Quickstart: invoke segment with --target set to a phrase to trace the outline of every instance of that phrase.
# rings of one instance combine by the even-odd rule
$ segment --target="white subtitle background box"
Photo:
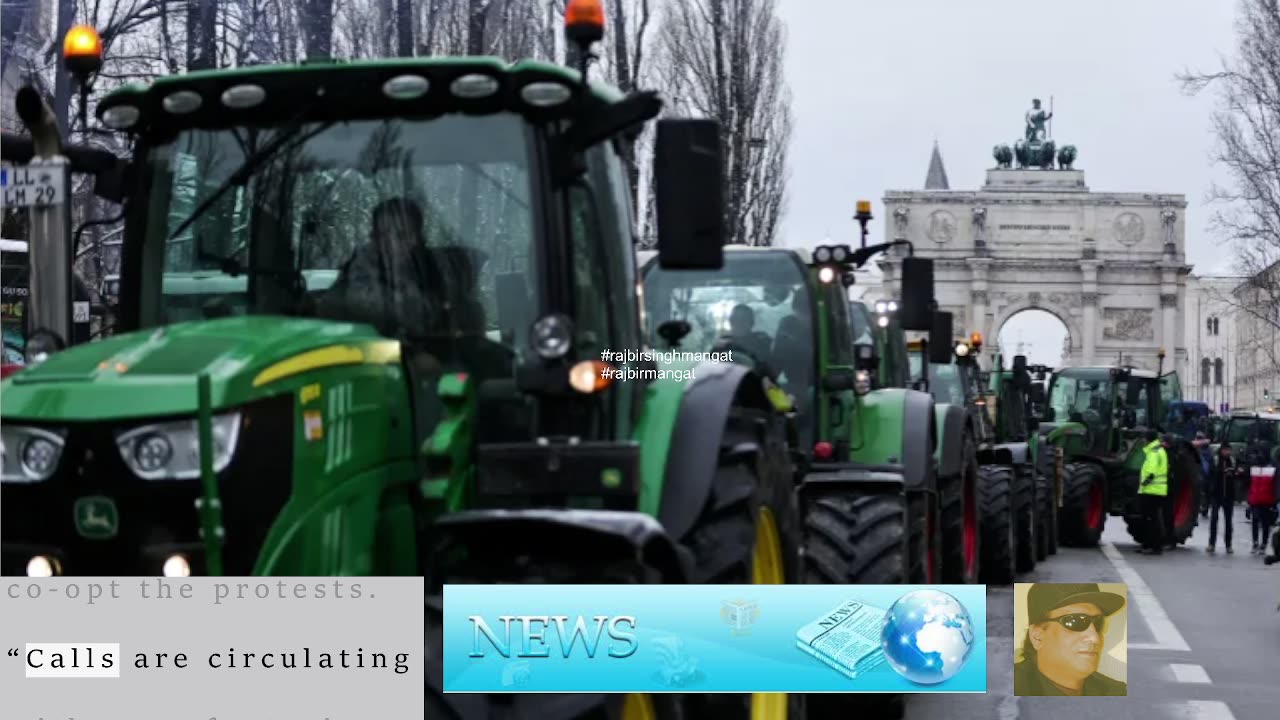
[[[425,717],[424,582],[422,577],[25,578],[1,577],[0,586],[0,715],[4,719],[69,718],[96,720],[256,719],[291,720],[421,720]],[[93,648],[93,662],[101,667],[103,653],[112,652],[113,667],[88,668],[87,648]],[[281,653],[294,653],[296,668],[286,668]],[[53,653],[61,653],[64,669],[53,668]],[[157,598],[157,583],[167,586],[172,594]],[[42,651],[31,658],[43,668],[29,667],[28,650]],[[73,648],[77,649],[80,668],[71,668]],[[138,654],[145,657],[149,668],[136,667]],[[324,653],[331,657],[332,667],[321,667]],[[185,655],[185,669],[177,666],[178,654]],[[271,653],[267,667],[262,666],[263,653]],[[255,654],[246,668],[244,653]],[[235,652],[234,668],[227,656]],[[343,669],[341,651],[348,653]]]
[[[23,658],[27,678],[119,678],[121,658],[119,643],[26,643]]]

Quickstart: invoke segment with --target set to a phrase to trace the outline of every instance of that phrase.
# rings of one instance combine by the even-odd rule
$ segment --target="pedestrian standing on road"
[[[1022,646],[1022,660],[1014,664],[1014,695],[1019,696],[1127,696],[1127,683],[1098,672],[1109,619],[1125,606],[1125,597],[1114,593],[1102,592],[1097,584],[1052,584],[1036,583],[1029,588],[1027,598],[1028,630]]]
[[[1209,480],[1212,474],[1214,465],[1213,457],[1209,446],[1210,442],[1206,435],[1203,431],[1197,431],[1193,446],[1199,451],[1202,469],[1202,476],[1205,481],[1203,486],[1201,516],[1208,517],[1212,503],[1209,494]]]
[[[1168,460],[1164,442],[1156,430],[1148,430],[1146,434],[1147,445],[1143,449],[1146,456],[1140,475],[1140,483],[1138,501],[1144,519],[1145,531],[1145,543],[1138,553],[1160,555],[1164,547],[1164,505],[1167,499],[1168,473]]]
[[[1248,499],[1252,529],[1252,554],[1257,555],[1265,554],[1275,520],[1277,500],[1280,493],[1276,490],[1277,479],[1274,467],[1252,467]]]
[[[1219,447],[1216,462],[1208,478],[1207,487],[1208,501],[1210,513],[1210,535],[1207,551],[1211,553],[1215,552],[1219,512],[1223,515],[1224,527],[1223,538],[1227,554],[1233,553],[1232,546],[1233,515],[1236,498],[1236,477],[1240,470],[1239,462],[1233,457],[1231,445],[1224,443]]]

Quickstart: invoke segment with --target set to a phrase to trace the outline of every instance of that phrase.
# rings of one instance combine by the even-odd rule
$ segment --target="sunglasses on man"
[[[1101,635],[1106,632],[1107,616],[1081,613],[1073,613],[1054,618],[1047,618],[1046,621],[1055,622],[1070,631],[1078,633],[1086,631],[1092,624]]]

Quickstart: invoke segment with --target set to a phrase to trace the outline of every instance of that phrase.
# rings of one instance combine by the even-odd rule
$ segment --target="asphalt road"
[[[907,720],[1258,720],[1280,719],[1280,564],[1265,567],[1261,556],[1250,555],[1250,529],[1241,506],[1235,509],[1234,555],[1226,555],[1220,536],[1216,554],[1207,554],[1208,522],[1205,518],[1185,546],[1156,557],[1139,555],[1120,518],[1109,518],[1102,545],[1094,550],[1063,548],[1017,582],[1126,582],[1129,588],[1127,697],[1068,698],[1014,697],[1012,683],[1014,607],[1012,586],[988,586],[988,693],[968,695],[915,695],[908,699]]]

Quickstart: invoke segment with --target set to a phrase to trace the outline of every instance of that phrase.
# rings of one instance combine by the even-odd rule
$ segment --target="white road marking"
[[[1168,717],[1174,720],[1235,720],[1235,717],[1226,703],[1219,701],[1190,700],[1164,706],[1169,713]]]
[[[1130,649],[1177,651],[1189,652],[1190,648],[1153,593],[1140,576],[1127,562],[1119,551],[1112,543],[1105,542],[1100,544],[1102,551],[1115,567],[1122,580],[1127,586],[1129,597],[1138,608],[1157,641],[1153,644],[1129,644]]]
[[[1202,666],[1193,664],[1171,664],[1170,667],[1178,683],[1189,683],[1210,684],[1211,681],[1206,671]]]
[[[1017,696],[1010,695],[1003,697],[997,708],[997,714],[998,720],[1018,720],[1020,713]]]

